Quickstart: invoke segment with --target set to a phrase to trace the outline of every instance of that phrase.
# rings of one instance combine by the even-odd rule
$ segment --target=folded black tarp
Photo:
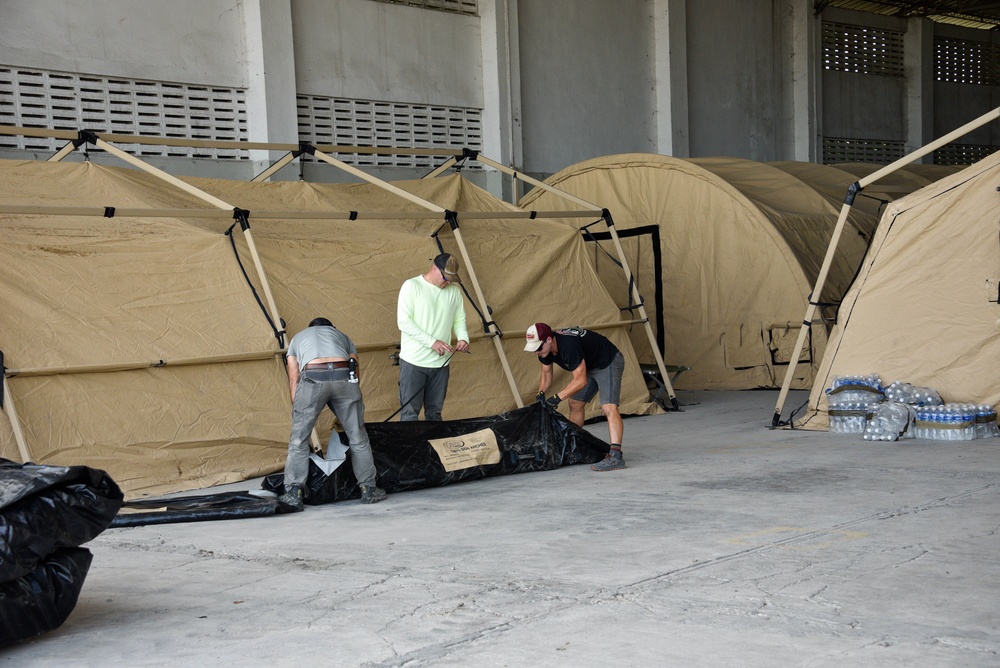
[[[366,424],[378,473],[377,484],[390,493],[436,486],[491,476],[553,469],[563,465],[595,463],[609,452],[609,445],[584,430],[578,428],[556,411],[537,403],[530,406],[493,416],[440,422],[383,422]],[[257,497],[251,491],[130,501],[114,521],[111,527],[122,527],[264,516],[280,512],[276,499]],[[440,439],[456,442],[466,436],[484,430],[492,431],[499,453],[499,462],[448,472],[429,441]],[[313,505],[360,497],[360,491],[348,459],[329,476],[311,460],[309,466],[306,503]],[[277,494],[283,493],[283,473],[266,477],[261,487]]]
[[[91,540],[107,528],[122,504],[123,496],[118,486],[105,472],[83,466],[62,467],[22,464],[0,459],[0,646],[39,635],[60,626],[74,607],[91,562],[90,551],[77,547]]]
[[[111,524],[111,528],[225,519],[236,519],[248,517],[257,517],[275,514],[277,502],[275,497],[260,497],[247,492],[232,492],[184,497],[134,500],[127,502]]]
[[[552,469],[565,465],[599,462],[608,452],[611,446],[588,432],[575,426],[558,412],[538,402],[529,406],[493,416],[436,422],[398,422],[366,424],[378,473],[377,485],[390,493],[444,485],[494,476]],[[499,452],[499,462],[448,471],[430,440],[459,440],[485,430],[493,432]],[[311,461],[305,503],[314,505],[360,497],[360,490],[348,460],[328,477]],[[262,487],[279,494],[283,492],[283,473],[266,477]]]

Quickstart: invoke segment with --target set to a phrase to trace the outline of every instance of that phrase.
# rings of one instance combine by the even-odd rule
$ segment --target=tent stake
[[[809,300],[801,329],[784,378],[772,419],[771,428],[779,427],[781,415],[798,361],[815,312],[815,300],[819,300],[844,227],[856,195],[867,186],[983,125],[1000,117],[1000,106],[963,126],[861,179],[850,187],[827,249],[825,257]]]
[[[663,382],[674,409],[679,409],[679,403],[676,398],[665,364],[636,285],[612,219],[609,212],[602,208],[602,214],[607,224],[622,266],[626,280],[631,287],[632,296],[638,306],[638,311],[648,338]],[[479,154],[476,159],[485,164],[547,191],[588,209],[601,209],[596,205],[527,175],[521,174],[510,168]]]

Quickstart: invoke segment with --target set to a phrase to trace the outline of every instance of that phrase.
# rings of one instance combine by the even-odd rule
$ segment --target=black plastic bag
[[[91,540],[107,528],[123,503],[123,493],[106,472],[83,466],[60,467],[18,463],[0,459],[0,582],[6,582],[33,571],[42,560],[58,548],[79,546]]]
[[[78,546],[91,540],[107,528],[122,504],[123,496],[118,486],[105,472],[82,466],[62,467],[21,464],[0,459],[0,645],[31,638],[58,627],[63,623],[75,605],[91,562],[91,552]]]
[[[0,584],[0,647],[34,637],[61,626],[75,607],[92,559],[91,552],[83,547],[61,548],[51,554],[30,573],[10,581]]]
[[[436,422],[399,422],[366,424],[378,473],[377,485],[391,493],[443,485],[493,476],[553,469],[563,465],[599,462],[608,452],[611,446],[588,432],[578,428],[553,409],[536,403],[529,406],[493,416]],[[501,456],[499,463],[446,472],[429,440],[460,436],[485,429],[493,430]],[[315,463],[310,462],[305,503],[313,505],[360,497],[360,490],[351,468],[349,459],[328,477]],[[262,488],[283,494],[283,473],[265,477]]]

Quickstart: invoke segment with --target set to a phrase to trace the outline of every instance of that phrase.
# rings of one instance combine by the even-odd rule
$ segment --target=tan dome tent
[[[677,379],[678,387],[692,389],[742,389],[779,386],[802,322],[801,307],[811,289],[840,210],[826,197],[787,172],[765,164],[730,158],[681,159],[653,154],[623,154],[592,159],[567,168],[545,182],[610,210],[651,317],[656,317],[667,362],[692,367]],[[844,236],[822,301],[836,302],[846,289],[865,252],[866,242],[858,233]],[[810,328],[810,341],[796,369],[795,387],[808,387],[826,343],[826,326],[815,321]],[[596,247],[590,252],[600,274],[621,309],[630,306],[620,270]],[[570,206],[554,194],[535,189],[521,201],[522,208],[549,209]],[[637,331],[631,338],[641,361],[648,362],[650,352]],[[580,227],[579,220],[566,220],[567,224]],[[601,225],[589,228],[597,235]]]
[[[247,236],[232,210],[207,209],[204,200],[144,172],[85,163],[0,161],[0,349],[4,354],[4,410],[0,412],[0,457],[56,465],[84,464],[107,470],[131,497],[230,482],[278,470],[284,465],[291,409],[279,341],[268,321],[271,296],[289,337],[323,314],[352,336],[360,350],[368,421],[386,419],[398,406],[397,373],[389,361],[399,337],[394,314],[401,281],[425,271],[439,245],[454,253],[457,237],[447,222],[376,186],[293,182],[253,183],[188,178],[184,182],[249,212]],[[523,330],[537,319],[600,328],[627,356],[621,411],[640,414],[651,409],[641,373],[614,303],[584,257],[587,250],[577,231],[553,220],[535,219],[456,176],[394,184],[456,213],[473,267],[462,264],[463,276],[474,268],[495,322],[508,336],[500,341],[521,401],[534,400],[539,370],[535,357],[523,352]],[[478,314],[466,305],[474,354],[455,358],[445,418],[493,415],[516,405],[493,339],[485,337]],[[322,440],[333,424],[319,425]],[[588,418],[601,413],[591,405]]]
[[[945,401],[1000,404],[1000,387],[996,379],[997,362],[1000,358],[1000,307],[997,302],[1000,270],[1000,152],[891,204],[880,222],[870,252],[859,273],[859,278],[846,296],[809,398],[809,413],[798,424],[808,429],[827,429],[825,391],[835,375],[879,374],[885,384],[897,380],[937,389]]]

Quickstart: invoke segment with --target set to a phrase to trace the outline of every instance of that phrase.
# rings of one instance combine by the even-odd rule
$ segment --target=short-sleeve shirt
[[[311,361],[318,358],[346,358],[357,353],[355,345],[349,337],[332,326],[313,326],[299,332],[293,337],[288,347],[287,356],[296,358],[300,370]]]
[[[595,332],[578,328],[570,328],[552,332],[558,348],[557,354],[540,357],[539,361],[544,365],[556,364],[567,371],[572,371],[579,367],[581,362],[585,362],[588,370],[602,369],[608,366],[619,352],[616,346],[605,337]]]

